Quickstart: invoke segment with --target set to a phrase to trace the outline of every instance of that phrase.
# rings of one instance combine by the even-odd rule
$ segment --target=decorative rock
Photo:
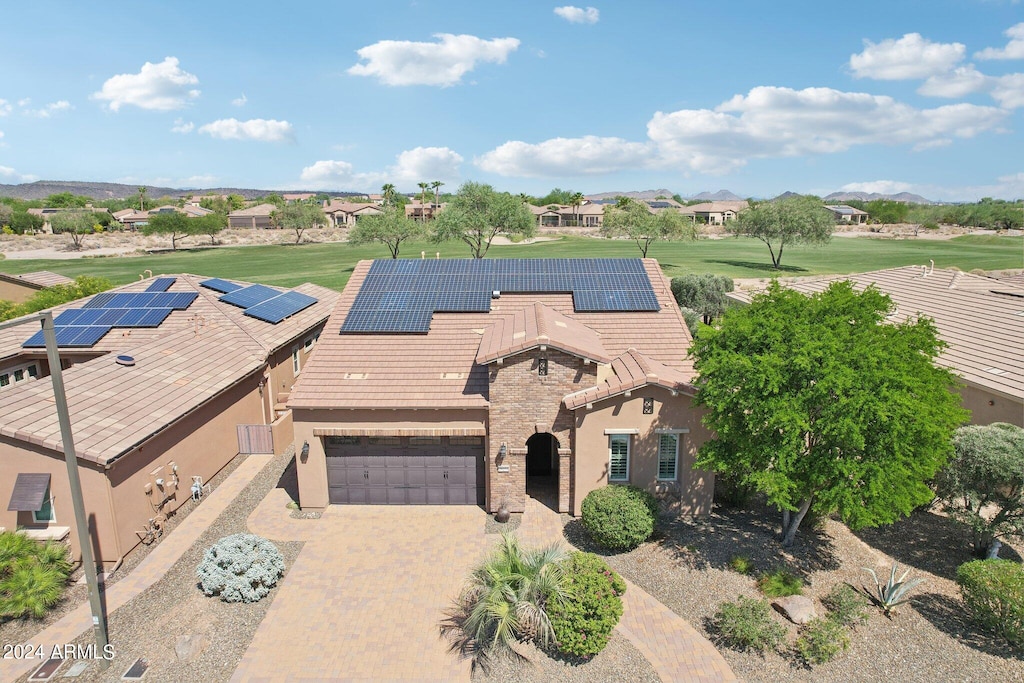
[[[178,637],[175,646],[175,652],[178,660],[185,662],[190,661],[200,654],[207,645],[207,640],[205,636],[201,634],[187,634]]]
[[[806,624],[817,616],[814,604],[812,600],[802,595],[794,595],[777,599],[771,603],[773,608],[794,623],[799,625]]]

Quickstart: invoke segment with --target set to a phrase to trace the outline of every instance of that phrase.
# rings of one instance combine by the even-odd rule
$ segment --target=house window
[[[297,347],[292,354],[293,374],[298,377],[300,370],[300,355],[299,350]]]
[[[6,373],[2,373],[4,374],[0,374],[0,387],[5,387],[10,385],[10,375]]]
[[[540,358],[538,362],[538,376],[546,376],[548,373],[548,360],[544,358]]]
[[[44,496],[44,501],[39,511],[33,511],[33,521],[36,523],[50,523],[56,521],[54,511],[53,500],[48,486]]]
[[[310,337],[305,341],[304,346],[304,351],[308,353],[311,351],[314,345],[315,339],[314,337]]]
[[[38,370],[37,366],[33,364],[33,365],[28,366],[27,371],[28,375],[33,378],[38,378]]]
[[[609,436],[609,448],[610,452],[609,469],[609,481],[614,482],[624,482],[629,480],[629,462],[630,436],[626,434],[614,434]]]
[[[659,441],[658,460],[658,479],[673,481],[677,479],[678,452],[679,440],[679,434],[675,433],[665,433],[660,435]]]
[[[14,381],[19,382],[23,380],[25,376],[25,372],[24,369],[16,369],[13,373]]]

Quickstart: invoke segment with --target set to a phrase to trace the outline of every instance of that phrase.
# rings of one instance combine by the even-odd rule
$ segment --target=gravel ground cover
[[[218,598],[206,598],[197,586],[195,570],[207,548],[223,536],[246,531],[246,518],[269,491],[279,485],[287,468],[294,460],[292,451],[272,459],[161,580],[109,616],[108,625],[110,641],[115,646],[115,656],[107,670],[100,670],[98,664],[92,663],[84,674],[75,680],[85,683],[117,681],[137,658],[142,657],[151,664],[143,680],[150,682],[183,683],[228,681],[277,593],[277,588],[256,604],[224,603]],[[178,636],[196,634],[205,637],[207,644],[197,657],[187,662],[178,661],[175,646]],[[302,542],[274,542],[285,558],[286,567],[290,568],[302,548]],[[90,630],[73,642],[84,646],[94,641]],[[57,675],[61,676],[69,665],[65,665]],[[27,682],[29,674],[19,680]]]
[[[854,534],[841,523],[826,519],[815,528],[802,528],[795,547],[786,552],[777,540],[776,513],[765,509],[741,510],[717,507],[707,519],[663,521],[653,539],[628,553],[610,554],[593,546],[578,520],[566,525],[566,539],[579,548],[605,555],[610,566],[687,620],[714,643],[717,637],[709,621],[721,603],[742,596],[761,597],[755,583],[757,573],[784,567],[805,579],[804,594],[814,599],[819,615],[825,613],[819,599],[839,582],[859,588],[873,582],[863,567],[873,567],[881,578],[895,560],[927,580],[913,592],[910,604],[901,606],[890,620],[875,607],[869,608],[869,621],[852,631],[850,648],[831,662],[809,670],[789,653],[760,655],[718,647],[737,675],[744,681],[919,681],[924,682],[985,680],[1024,681],[1024,653],[1012,652],[1007,644],[974,628],[962,608],[954,578],[957,565],[972,559],[963,532],[948,519],[932,512],[919,512],[895,525]],[[754,562],[754,572],[746,577],[729,569],[729,561],[740,554]],[[1021,544],[1004,545],[1001,556],[1020,561]],[[772,617],[787,627],[789,644],[796,638],[796,627],[774,612]]]

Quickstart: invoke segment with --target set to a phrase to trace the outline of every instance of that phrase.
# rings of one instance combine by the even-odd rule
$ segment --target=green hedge
[[[965,605],[974,620],[986,629],[997,633],[1017,647],[1024,647],[1024,566],[1013,561],[996,559],[971,561],[960,566],[957,571],[957,579]]]
[[[611,485],[590,491],[582,503],[582,523],[597,544],[612,550],[628,550],[636,547],[649,538],[653,532],[658,513],[658,502],[651,493],[633,486]]]
[[[604,649],[623,612],[623,605],[620,597],[626,590],[625,583],[620,576],[610,569],[603,559],[591,553],[575,552],[563,564],[567,599],[549,601],[546,609],[554,633],[556,646],[561,653],[585,657],[595,655]]]

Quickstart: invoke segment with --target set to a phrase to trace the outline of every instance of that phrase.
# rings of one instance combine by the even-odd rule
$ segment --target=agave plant
[[[888,617],[895,613],[895,608],[909,600],[907,596],[911,590],[926,580],[919,577],[907,581],[911,569],[907,569],[897,580],[898,563],[894,562],[888,582],[884,586],[879,580],[873,569],[864,568],[874,579],[876,586],[876,593],[867,592],[872,601],[882,609],[884,614]]]

